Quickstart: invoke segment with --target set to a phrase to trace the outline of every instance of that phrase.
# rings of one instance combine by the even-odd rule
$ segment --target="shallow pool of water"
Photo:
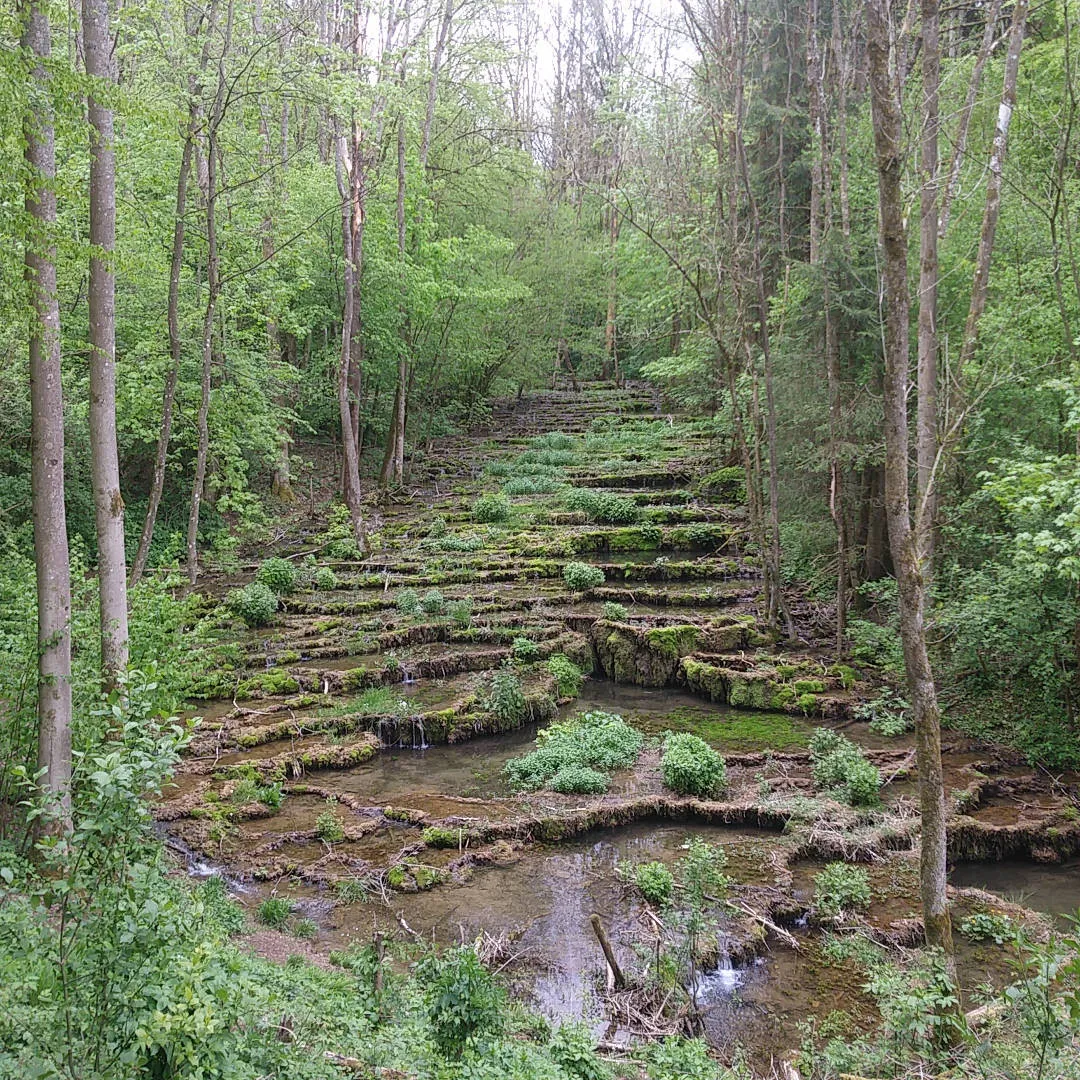
[[[1063,926],[1067,925],[1066,915],[1076,915],[1080,905],[1080,858],[1057,864],[1042,864],[1013,860],[994,862],[957,863],[951,870],[950,881],[954,886],[980,888],[994,893],[1006,899],[1053,916]]]

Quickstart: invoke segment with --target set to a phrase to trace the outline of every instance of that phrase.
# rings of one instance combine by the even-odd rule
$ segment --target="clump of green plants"
[[[520,678],[511,668],[505,667],[494,673],[490,681],[485,700],[485,708],[505,724],[517,724],[524,720],[527,709],[527,705]]]
[[[563,773],[560,784],[563,788],[575,780],[586,786],[571,789],[589,792],[608,789],[607,772],[631,766],[636,760],[644,739],[643,735],[617,715],[596,711],[554,723],[538,733],[535,750],[506,764],[505,774],[510,785],[519,790],[534,790],[552,786],[553,778]],[[595,777],[581,772],[563,772],[569,769],[585,769],[599,777],[604,786],[599,789]]]
[[[314,940],[318,935],[318,926],[316,922],[309,918],[302,918],[294,922],[291,928],[291,932],[293,936],[301,940]]]
[[[331,798],[326,799],[325,809],[316,817],[315,831],[318,838],[329,844],[342,842],[345,837],[345,831],[343,823],[338,812],[336,799]]]
[[[274,896],[263,900],[256,909],[255,915],[256,921],[270,929],[280,930],[285,927],[293,911],[293,904],[289,899]]]
[[[314,582],[316,589],[323,591],[328,591],[336,589],[339,583],[337,576],[333,569],[329,567],[324,566],[318,568],[315,573]]]
[[[813,781],[818,788],[829,792],[842,801],[854,806],[873,806],[878,804],[881,781],[880,773],[865,757],[860,749],[843,735],[828,728],[818,728],[810,742]]]
[[[576,697],[580,694],[583,680],[583,671],[564,654],[559,653],[550,657],[547,663],[547,668],[556,681],[559,698],[571,698]]]
[[[468,629],[472,623],[472,610],[473,606],[471,597],[451,601],[447,603],[446,614],[452,623],[459,629]]]
[[[964,919],[960,925],[960,932],[970,940],[976,942],[992,941],[999,946],[1015,939],[1016,931],[1011,920],[1003,914],[986,912],[976,912]]]
[[[257,571],[255,580],[265,585],[278,595],[286,595],[294,591],[296,586],[297,572],[295,566],[289,561],[275,556],[262,562]]]
[[[633,882],[646,901],[656,907],[663,907],[670,903],[674,892],[674,877],[669,868],[659,861],[653,861],[635,866],[633,872]]]
[[[515,637],[512,642],[511,649],[514,659],[526,663],[532,663],[540,658],[540,648],[537,643],[526,637]]]
[[[677,793],[702,797],[711,797],[721,793],[727,785],[726,764],[723,757],[698,736],[685,732],[671,734],[665,739],[661,760],[661,769],[664,785]]]
[[[474,950],[467,947],[451,948],[441,955],[432,954],[418,965],[419,983],[425,987],[426,1010],[433,1041],[440,1052],[447,1058],[460,1058],[467,1048],[474,1047],[488,1037],[494,1037],[501,1029],[505,998],[490,974],[483,966]]]
[[[563,505],[569,510],[584,513],[587,519],[594,523],[619,525],[632,524],[640,518],[641,511],[637,504],[630,498],[610,492],[578,488],[570,488],[562,496]]]
[[[612,601],[606,601],[603,605],[602,612],[604,620],[617,621],[622,621],[627,618],[628,612],[626,606],[620,603]]]
[[[573,1080],[609,1080],[609,1071],[596,1055],[593,1036],[586,1024],[578,1022],[564,1022],[559,1026],[549,1044],[549,1054],[564,1075]]]
[[[438,539],[447,535],[449,528],[447,520],[444,515],[438,514],[434,516],[428,529],[427,536],[432,539]]]
[[[400,613],[407,616],[414,616],[420,613],[420,597],[416,590],[409,588],[398,591],[395,597],[395,606]]]
[[[537,494],[550,494],[556,492],[563,486],[563,482],[554,476],[538,475],[520,475],[510,477],[502,486],[501,491],[508,496],[525,496]]]
[[[433,588],[425,593],[418,601],[418,606],[423,613],[429,615],[437,615],[444,612],[447,604],[446,599],[440,590]]]
[[[863,868],[841,862],[833,862],[826,865],[814,878],[814,908],[822,918],[839,918],[844,912],[869,908],[871,900],[871,892],[868,872]]]
[[[272,784],[262,784],[257,776],[244,776],[236,783],[231,796],[231,802],[238,806],[243,806],[255,802],[261,803],[273,811],[279,810],[285,797],[280,782]]]
[[[422,832],[422,839],[425,845],[429,847],[442,849],[459,847],[463,836],[463,830],[440,826],[428,826]]]
[[[475,501],[472,507],[472,517],[476,522],[489,524],[505,522],[510,518],[512,511],[512,505],[506,495],[501,493],[489,493],[481,496]]]
[[[887,737],[898,737],[910,730],[913,724],[910,704],[896,691],[886,688],[874,699],[858,706],[855,711],[855,719],[869,722],[869,727],[872,732]]]
[[[263,627],[270,624],[278,608],[278,595],[264,582],[255,581],[242,588],[231,590],[226,597],[226,606],[230,612],[240,618],[250,627]]]
[[[576,592],[582,592],[602,586],[605,581],[605,574],[599,567],[579,562],[568,562],[563,569],[563,578],[570,589]]]
[[[559,769],[546,785],[549,790],[563,794],[601,794],[607,792],[610,780],[606,774],[588,766],[580,764],[568,764]]]

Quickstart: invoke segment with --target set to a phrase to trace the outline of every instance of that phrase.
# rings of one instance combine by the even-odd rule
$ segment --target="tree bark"
[[[89,183],[89,234],[91,246],[88,293],[90,353],[90,390],[89,417],[92,483],[94,495],[98,561],[102,685],[106,692],[116,688],[128,662],[128,630],[124,506],[120,490],[116,419],[115,318],[115,282],[112,262],[115,245],[115,161],[112,107],[103,103],[116,79],[109,25],[109,0],[82,0],[82,21],[86,70],[90,81],[88,110],[91,132]]]
[[[890,19],[888,0],[866,0],[868,67],[879,194],[879,222],[883,259],[885,381],[883,391],[886,514],[899,595],[900,625],[908,687],[915,719],[921,819],[920,888],[926,941],[952,955],[952,932],[946,892],[945,798],[940,753],[940,716],[926,640],[925,615],[926,585],[912,527],[909,500],[907,395],[909,387],[909,325],[910,303],[907,274],[907,246],[901,178],[903,156],[901,111],[890,67]]]
[[[55,148],[48,68],[51,54],[49,20],[37,0],[22,0],[21,13],[23,24],[20,44],[28,62],[35,104],[23,119],[27,173],[25,204],[30,226],[25,242],[24,262],[30,302],[28,340],[32,433],[31,476],[38,619],[38,677],[37,700],[39,791],[57,803],[59,828],[70,827],[72,754],[71,741],[72,701],[71,678],[71,603],[70,570],[64,495],[64,428],[61,365],[60,322],[53,233],[56,225]]]

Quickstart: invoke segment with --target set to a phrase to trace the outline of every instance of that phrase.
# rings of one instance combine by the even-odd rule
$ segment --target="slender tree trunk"
[[[176,389],[183,348],[179,324],[179,289],[183,263],[187,185],[190,176],[193,148],[194,109],[192,109],[192,122],[185,137],[177,184],[176,208],[167,307],[167,320],[171,365],[164,384],[161,422],[146,516],[139,544],[131,570],[130,583],[133,587],[140,579],[145,570],[162,495],[174,410]]]
[[[30,68],[34,105],[23,120],[27,174],[25,205],[30,224],[23,254],[31,308],[28,332],[32,431],[31,476],[38,619],[38,674],[37,703],[39,787],[43,795],[57,800],[61,827],[70,827],[70,783],[72,770],[71,615],[70,570],[64,494],[64,426],[61,369],[60,322],[53,233],[56,225],[55,148],[48,68],[51,52],[48,18],[36,0],[24,0],[21,7],[23,26],[20,43]]]
[[[89,184],[89,232],[91,247],[88,294],[90,350],[90,393],[89,414],[91,462],[98,555],[102,681],[105,691],[115,689],[128,663],[128,630],[124,506],[120,490],[116,419],[115,320],[115,283],[112,262],[115,245],[115,163],[112,107],[103,103],[116,79],[110,34],[108,0],[82,0],[82,20],[86,69],[91,84],[88,99],[91,140]]]
[[[965,102],[960,114],[957,134],[955,138],[945,190],[942,196],[938,230],[939,238],[944,238],[948,228],[952,203],[958,188],[963,159],[966,152],[969,129],[983,72],[990,55],[996,35],[996,28],[1003,0],[992,0],[987,14],[982,41],[969,80]]]
[[[900,625],[908,687],[915,719],[921,819],[920,887],[926,941],[952,955],[952,932],[946,892],[946,813],[940,750],[940,715],[926,641],[925,613],[926,584],[912,527],[909,502],[907,397],[909,386],[909,325],[910,303],[907,274],[907,246],[901,176],[903,158],[901,113],[890,63],[890,20],[888,0],[866,0],[868,66],[879,191],[880,234],[883,253],[885,379],[883,389],[885,441],[885,497],[887,522],[899,594]]]
[[[917,373],[915,541],[922,573],[927,581],[927,604],[930,600],[929,586],[933,572],[938,454],[938,336],[937,323],[938,267],[938,186],[940,54],[938,0],[921,0],[922,66],[922,106],[919,168],[920,206],[920,265],[918,311]]]

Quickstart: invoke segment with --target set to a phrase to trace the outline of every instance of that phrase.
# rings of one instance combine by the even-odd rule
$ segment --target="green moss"
[[[235,697],[239,700],[259,696],[274,696],[294,693],[299,690],[299,681],[288,672],[280,669],[271,669],[242,681],[237,688]]]
[[[699,639],[700,629],[692,625],[677,625],[679,626],[658,627],[646,631],[645,639],[650,648],[669,658],[677,658],[693,651]]]
[[[429,826],[423,830],[422,837],[424,844],[433,848],[459,848],[465,835],[465,830],[438,826]]]
[[[807,747],[816,727],[799,717],[777,712],[728,712],[718,713],[710,709],[689,707],[676,710],[658,717],[652,713],[630,718],[635,726],[651,735],[669,732],[688,732],[697,735],[714,747],[730,751],[777,750],[795,750]]]
[[[794,689],[797,694],[801,695],[822,693],[825,689],[825,685],[820,679],[803,679],[795,681],[794,685]]]
[[[391,888],[400,890],[404,888],[407,880],[407,875],[405,870],[402,866],[398,865],[392,867],[387,871],[386,878],[387,883]]]
[[[796,705],[803,713],[808,714],[817,710],[818,706],[817,696],[812,693],[806,693],[801,695],[797,698]]]
[[[728,687],[721,668],[689,657],[684,657],[680,665],[683,679],[692,690],[706,695],[715,702],[726,702],[728,698]]]

